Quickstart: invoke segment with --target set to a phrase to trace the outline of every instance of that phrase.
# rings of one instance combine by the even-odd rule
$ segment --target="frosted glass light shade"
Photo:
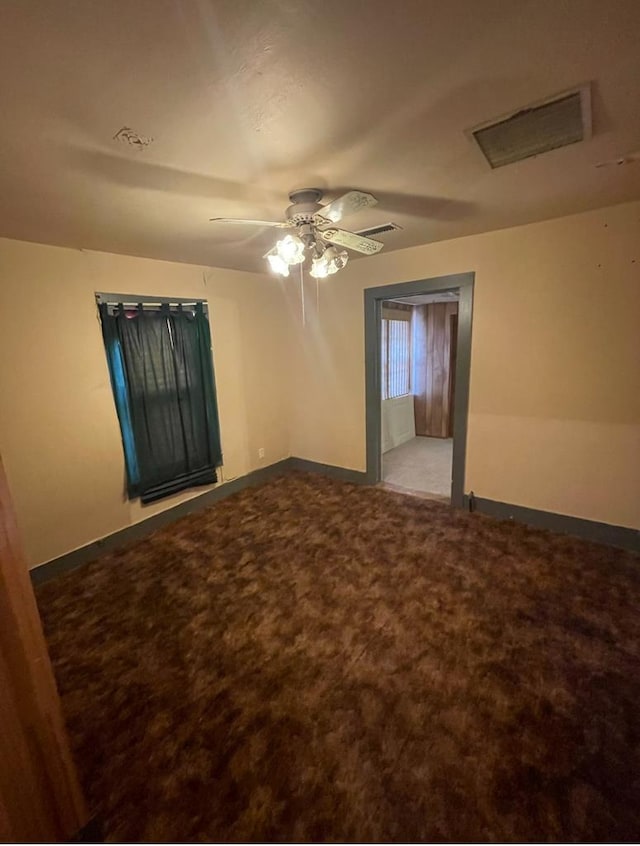
[[[305,246],[303,241],[297,235],[288,235],[276,243],[276,252],[281,259],[289,265],[294,265],[302,263],[305,257]]]
[[[267,256],[267,258],[271,271],[284,277],[289,277],[289,266],[277,253],[272,253]]]
[[[325,260],[324,255],[319,257],[315,257],[312,262],[312,266],[309,272],[311,276],[317,279],[324,278],[329,275],[329,263]]]
[[[322,255],[313,259],[310,275],[316,278],[325,278],[329,275],[334,274],[340,270],[347,264],[348,258],[348,254],[346,250],[340,252],[333,246],[326,249]]]

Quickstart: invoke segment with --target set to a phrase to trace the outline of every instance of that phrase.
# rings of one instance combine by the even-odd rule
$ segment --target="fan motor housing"
[[[319,202],[323,194],[322,190],[317,188],[306,188],[293,191],[288,195],[292,204],[286,210],[286,216],[288,220],[297,226],[313,223],[315,217],[320,211],[322,207]]]
[[[302,189],[298,189],[291,192],[290,191],[289,198],[292,204],[302,204],[319,203],[323,195],[323,190],[316,188],[304,188]]]

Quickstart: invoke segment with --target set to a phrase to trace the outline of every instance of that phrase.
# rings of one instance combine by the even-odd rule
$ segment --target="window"
[[[382,399],[389,399],[409,394],[411,389],[410,380],[410,322],[406,320],[399,320],[383,318],[382,323],[381,363],[382,369]]]
[[[202,301],[185,306],[167,303],[130,305],[100,302],[99,309],[112,387],[122,436],[129,498],[140,497],[144,504],[193,486],[215,483],[217,479],[216,468],[222,464],[217,406],[209,326]]]

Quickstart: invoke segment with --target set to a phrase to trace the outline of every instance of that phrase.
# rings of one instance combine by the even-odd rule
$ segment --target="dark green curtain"
[[[133,498],[139,495],[139,472],[130,411],[128,382],[122,352],[122,348],[115,318],[110,316],[107,304],[99,304],[103,338],[107,357],[113,394],[120,426],[125,460],[127,483],[127,490],[129,498]]]
[[[168,304],[158,309],[145,309],[141,304],[135,311],[127,311],[120,305],[112,314],[107,306],[101,305],[101,317],[113,385],[119,351],[124,378],[113,387],[125,451],[129,496],[140,495],[143,502],[150,502],[188,487],[217,482],[216,467],[222,463],[216,393],[211,354],[211,344],[208,321],[200,303],[194,313],[183,308],[171,309]]]

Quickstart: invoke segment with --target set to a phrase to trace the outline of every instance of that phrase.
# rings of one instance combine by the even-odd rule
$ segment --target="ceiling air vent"
[[[388,232],[403,229],[400,226],[392,222],[381,224],[381,225],[357,231],[357,234],[365,237],[369,237],[379,235]]]
[[[591,135],[590,89],[587,85],[524,108],[510,115],[472,129],[469,133],[475,140],[492,168],[497,168],[568,145],[589,139]]]

